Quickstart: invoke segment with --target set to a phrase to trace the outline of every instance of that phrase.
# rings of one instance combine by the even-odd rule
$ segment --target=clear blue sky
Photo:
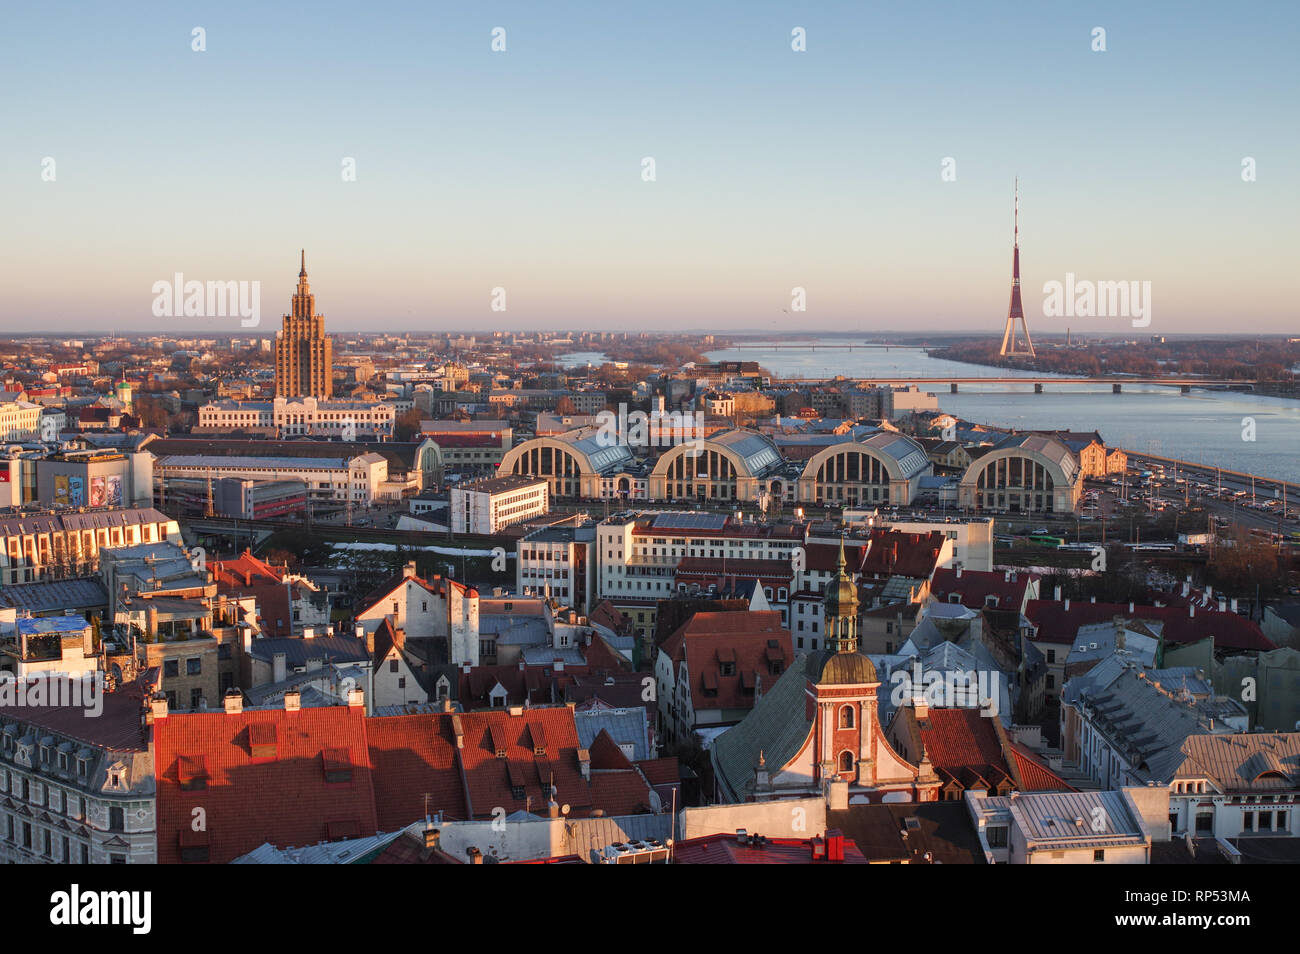
[[[1064,331],[1065,320],[1042,318],[1042,283],[1065,277],[1152,282],[1152,333],[1300,330],[1296,258],[1300,202],[1297,59],[1300,3],[1160,3],[553,3],[257,3],[9,4],[0,41],[0,329],[240,331],[238,319],[153,318],[151,285],[180,271],[188,279],[261,281],[264,332],[279,327],[304,245],[316,300],[331,330],[536,328],[778,330],[795,285],[808,289],[800,329],[933,329],[1000,332],[1009,285],[1012,178],[1021,176],[1024,299],[1034,331]],[[1126,319],[1072,320],[1075,331],[1124,331]],[[505,27],[507,52],[490,51],[492,28]],[[807,53],[791,51],[792,28],[807,30]],[[506,288],[507,312],[489,310],[495,286]],[[940,181],[943,157],[956,159],[956,182]],[[356,159],[357,182],[341,181],[343,157]],[[206,52],[191,51],[193,27],[206,29]],[[1256,159],[1258,181],[1242,182],[1241,162]],[[657,181],[642,181],[641,159],[655,158]],[[1095,26],[1106,29],[1106,53],[1090,49]],[[56,181],[41,181],[43,158],[55,159]]]

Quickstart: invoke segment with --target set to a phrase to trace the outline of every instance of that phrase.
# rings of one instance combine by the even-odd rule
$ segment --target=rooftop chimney
[[[365,702],[364,697],[364,690],[360,688],[353,688],[348,691],[347,702],[349,707],[364,707]]]
[[[284,704],[286,712],[295,712],[301,710],[301,696],[299,690],[287,690],[284,696]]]
[[[150,700],[150,713],[154,721],[167,718],[168,714],[168,703],[166,695],[162,693],[156,693]]]
[[[315,635],[315,631],[313,627],[305,627],[303,631],[303,639],[312,639]]]
[[[227,714],[238,714],[242,713],[242,705],[243,699],[241,690],[233,689],[228,690],[223,698],[224,709]]]
[[[565,665],[563,660],[559,658],[553,659],[553,668],[555,672],[564,672]]]
[[[580,772],[584,780],[590,781],[591,773],[591,769],[590,754],[588,748],[581,748],[577,750]]]
[[[409,561],[404,565],[403,572],[403,579],[415,578],[416,574],[416,561]]]
[[[1063,606],[1065,612],[1069,612],[1070,606],[1070,598],[1065,598]]]

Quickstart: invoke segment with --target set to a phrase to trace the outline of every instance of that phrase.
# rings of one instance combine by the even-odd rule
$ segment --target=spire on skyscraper
[[[299,277],[306,277],[307,275],[305,268],[305,249],[301,249],[301,266],[300,270]]]

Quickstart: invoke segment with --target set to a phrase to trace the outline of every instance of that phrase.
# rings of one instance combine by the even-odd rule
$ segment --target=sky
[[[1048,281],[1150,282],[1147,334],[1299,333],[1298,3],[1128,3],[604,2],[224,3],[8,4],[0,40],[0,331],[143,331],[247,334],[240,317],[154,315],[157,281],[259,282],[261,333],[275,331],[294,291],[301,247],[327,330],[920,331],[1002,332],[1010,285],[1013,179],[1020,177],[1022,285],[1031,332],[1125,332],[1129,315],[1044,315]],[[493,29],[504,29],[505,51],[493,51]]]

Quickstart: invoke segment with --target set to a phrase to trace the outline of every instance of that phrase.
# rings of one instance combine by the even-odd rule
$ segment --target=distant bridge
[[[1178,387],[1186,394],[1194,388],[1225,391],[1232,390],[1253,391],[1256,382],[1252,380],[1211,379],[1182,376],[1126,377],[1107,376],[1087,377],[1044,376],[996,377],[919,376],[905,377],[842,376],[838,378],[787,377],[778,380],[790,383],[830,383],[837,380],[874,385],[949,385],[951,393],[958,393],[960,384],[1008,384],[1033,385],[1035,393],[1042,393],[1046,385],[1110,385],[1114,393],[1122,393],[1122,385],[1149,385]]]

